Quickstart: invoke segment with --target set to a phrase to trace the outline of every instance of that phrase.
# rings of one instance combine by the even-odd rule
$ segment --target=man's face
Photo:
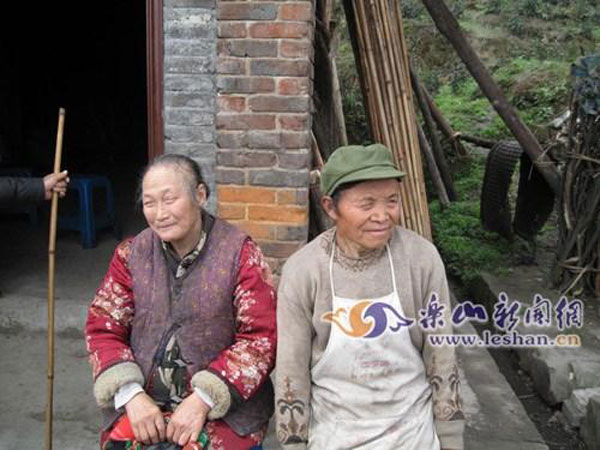
[[[337,206],[329,214],[335,222],[337,227],[337,233],[343,238],[351,242],[360,250],[371,250],[384,247],[389,240],[396,224],[400,221],[400,202],[399,183],[395,178],[362,182],[342,192]]]

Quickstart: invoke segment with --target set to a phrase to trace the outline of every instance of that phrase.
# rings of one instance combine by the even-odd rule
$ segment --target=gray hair
[[[183,180],[190,195],[194,198],[198,186],[203,185],[205,189],[207,198],[211,192],[202,175],[201,169],[198,163],[192,159],[186,156],[178,154],[165,154],[157,157],[144,167],[138,181],[137,196],[137,203],[141,204],[143,192],[142,187],[143,181],[148,172],[153,169],[159,167],[173,167],[181,171],[184,175],[185,179]]]

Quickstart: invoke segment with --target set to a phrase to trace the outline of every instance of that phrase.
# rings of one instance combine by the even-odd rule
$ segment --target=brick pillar
[[[282,261],[307,240],[308,224],[308,186],[309,182],[312,76],[313,1],[238,1],[218,0],[217,5],[217,165],[216,174],[218,214],[247,230],[260,245],[273,269],[278,274]]]

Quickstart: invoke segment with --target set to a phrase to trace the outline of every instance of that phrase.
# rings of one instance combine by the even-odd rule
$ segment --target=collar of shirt
[[[163,241],[161,243],[167,262],[168,267],[174,275],[176,279],[180,278],[186,274],[189,267],[191,266],[201,253],[214,223],[214,217],[202,209],[202,229],[197,246],[182,258],[177,254],[170,243]]]

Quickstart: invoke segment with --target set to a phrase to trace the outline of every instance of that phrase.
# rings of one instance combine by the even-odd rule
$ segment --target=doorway
[[[138,173],[148,160],[148,155],[162,154],[162,125],[158,108],[162,108],[162,50],[158,44],[162,35],[162,1],[153,0],[124,2],[113,0],[96,4],[91,10],[80,2],[41,2],[34,5],[16,1],[11,12],[0,16],[0,144],[0,167],[26,168],[34,175],[40,176],[52,170],[59,106],[66,109],[62,165],[72,173],[105,175],[111,180],[115,194],[118,219],[126,233],[140,227],[134,211],[135,193]],[[66,200],[60,207],[69,207]],[[161,64],[156,68],[157,57]]]

